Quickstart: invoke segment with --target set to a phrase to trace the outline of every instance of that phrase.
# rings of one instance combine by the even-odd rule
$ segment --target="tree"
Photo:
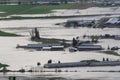
[[[19,0],[18,1],[18,5],[21,5],[21,1]]]
[[[35,38],[40,39],[39,32],[36,27],[35,29]]]
[[[39,30],[38,32],[37,28],[33,28],[35,29],[31,31],[33,32],[30,34],[32,39],[40,39]]]
[[[63,3],[67,4],[68,2],[68,0],[60,0],[60,3],[63,4]]]
[[[48,64],[51,64],[52,62],[51,58],[49,61],[48,59]]]
[[[68,2],[68,0],[65,0],[65,4],[69,3]]]
[[[76,39],[74,37],[72,41],[72,46],[75,47],[76,47],[78,43]]]
[[[42,64],[39,62],[37,62],[37,66],[40,66]]]
[[[60,3],[63,4],[64,0],[60,0]]]
[[[109,44],[107,50],[110,50]]]

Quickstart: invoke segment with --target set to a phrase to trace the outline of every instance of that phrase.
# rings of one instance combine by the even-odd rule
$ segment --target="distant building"
[[[114,36],[116,40],[120,40],[120,35],[114,35]]]
[[[105,23],[108,24],[120,24],[120,19],[118,18],[111,18]]]
[[[80,26],[82,27],[87,26],[91,26],[95,25],[97,21],[95,20],[84,20],[78,19],[74,19],[72,20],[67,20],[67,21],[65,25],[65,27],[69,27],[73,26],[75,27],[78,26],[76,27]]]
[[[82,44],[77,47],[79,51],[83,51],[92,50],[103,50],[102,46],[100,45],[96,45],[84,43],[85,44]]]
[[[45,2],[41,1],[43,2],[39,1],[36,1],[31,3],[33,5],[59,5],[61,3],[59,2]]]
[[[64,50],[64,46],[60,44],[30,44],[23,46],[17,45],[17,48],[22,48],[31,49],[44,50],[58,51],[60,51]]]
[[[0,4],[16,4],[21,5],[25,4],[30,5],[57,5],[61,2],[59,1],[58,1],[54,0],[56,1],[52,0],[54,1],[50,0],[0,0]]]
[[[9,0],[0,0],[0,4],[6,4],[11,1]]]
[[[106,1],[102,3],[104,6],[119,6],[120,5],[120,1]]]
[[[105,24],[106,27],[112,28],[117,27],[115,28],[120,28],[120,19],[118,18],[110,18]]]

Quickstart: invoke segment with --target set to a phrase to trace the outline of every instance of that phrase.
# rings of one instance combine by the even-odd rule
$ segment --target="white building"
[[[120,19],[118,18],[111,18],[105,23],[110,24],[119,24],[120,23]]]

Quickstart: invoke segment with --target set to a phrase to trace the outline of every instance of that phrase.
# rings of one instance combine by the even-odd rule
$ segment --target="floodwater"
[[[62,62],[72,62],[84,60],[89,59],[93,59],[102,60],[104,56],[104,58],[108,58],[111,60],[113,60],[120,59],[120,57],[118,56],[109,55],[95,51],[88,51],[74,52],[72,53],[67,50],[67,49],[64,51],[38,51],[32,50],[16,49],[17,44],[24,45],[28,44],[29,43],[36,43],[30,41],[30,32],[31,32],[33,28],[38,27],[40,34],[41,37],[53,38],[66,39],[72,40],[73,37],[77,37],[78,36],[82,39],[81,37],[85,34],[88,35],[96,35],[107,34],[116,35],[116,34],[120,35],[120,29],[118,28],[106,28],[102,29],[84,28],[66,28],[60,25],[56,25],[54,24],[64,22],[68,19],[43,19],[31,19],[29,20],[4,20],[0,21],[0,26],[1,30],[2,30],[18,34],[24,35],[24,37],[0,37],[0,61],[1,63],[5,63],[10,65],[9,69],[13,70],[17,70],[22,68],[29,69],[32,67],[37,66],[37,62],[40,62],[42,67],[49,59],[51,59],[55,62],[58,62],[59,60]],[[120,80],[120,66],[110,66],[108,67],[88,67],[72,68],[68,68],[60,69],[64,72],[46,72],[26,73],[5,73],[7,74],[0,73],[0,80],[8,80],[8,76],[18,76],[17,79],[18,80]],[[106,50],[109,44],[110,47],[116,46],[119,46],[120,48],[120,40],[109,39],[102,39],[98,44],[102,45]],[[91,17],[97,19],[99,18],[97,17]],[[120,51],[116,51],[119,53],[120,53]]]
[[[72,53],[67,50],[65,51],[38,51],[32,50],[16,49],[17,44],[24,45],[28,44],[29,43],[36,43],[30,41],[30,36],[29,34],[32,29],[33,28],[37,26],[40,27],[37,29],[39,29],[41,37],[54,38],[67,39],[72,40],[72,38],[78,36],[82,37],[84,34],[89,35],[95,34],[93,35],[102,34],[120,34],[120,29],[112,28],[99,29],[87,28],[65,28],[62,26],[55,26],[54,24],[58,22],[64,22],[64,20],[55,19],[53,23],[51,20],[47,20],[47,22],[44,20],[19,20],[1,21],[1,25],[7,26],[4,28],[13,28],[11,29],[1,29],[3,30],[14,33],[25,35],[24,37],[0,37],[0,61],[1,63],[5,63],[10,65],[9,69],[16,70],[23,68],[28,69],[29,69],[32,67],[37,65],[37,62],[40,62],[42,66],[50,59],[54,60],[54,62],[58,62],[59,60],[62,62],[72,62],[84,60],[89,59],[93,59],[102,60],[103,57],[112,60],[120,59],[120,57],[97,52],[95,51],[87,51],[76,52]],[[64,71],[68,70],[69,71],[74,71],[72,72],[61,72],[56,74],[54,71],[53,73],[47,72],[49,73],[45,72],[41,73],[42,72],[36,73],[28,73],[20,74],[15,73],[1,74],[1,76],[17,75],[21,75],[22,77],[19,79],[22,80],[22,79],[25,80],[31,78],[38,78],[38,80],[39,80],[39,76],[43,74],[46,75],[47,75],[51,74],[57,77],[61,77],[66,79],[68,80],[77,79],[81,79],[90,80],[88,79],[97,80],[115,80],[113,79],[119,80],[120,78],[119,76],[120,66],[115,66],[117,67],[89,67],[75,68],[61,69]],[[99,44],[100,44],[105,48],[107,49],[108,45],[111,47],[115,46],[119,46],[120,40],[108,39],[110,40],[104,39],[102,41],[101,39]],[[88,71],[109,71],[107,72],[86,72]],[[44,75],[45,80],[49,79],[45,76]],[[22,29],[27,25],[28,28]],[[20,29],[19,29],[22,25],[24,27]],[[108,72],[110,71],[116,71],[114,72]],[[6,22],[8,24],[3,24]],[[41,25],[44,24],[44,26]],[[1,26],[2,28],[4,27],[2,26]],[[73,72],[76,71],[78,72]],[[54,76],[49,76],[52,77]],[[6,79],[9,77],[5,78]],[[36,22],[36,26],[35,24]],[[30,29],[29,27],[30,25]]]

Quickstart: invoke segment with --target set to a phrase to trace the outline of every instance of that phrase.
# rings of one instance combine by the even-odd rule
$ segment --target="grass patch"
[[[101,51],[101,53],[104,53],[110,55],[120,56],[120,54],[116,53],[118,52],[112,51]]]
[[[16,20],[29,19],[58,19],[71,18],[84,17],[99,16],[100,15],[75,15],[73,16],[51,16],[39,17],[25,17],[17,16],[13,16],[9,18],[0,18],[0,20]]]
[[[59,9],[69,9],[74,8],[72,7],[76,4],[74,3],[70,3],[68,4],[53,5],[40,5],[42,6],[38,5],[0,5],[0,12],[6,12],[4,13],[0,13],[0,15],[1,17],[15,14],[42,14],[49,13],[52,11],[50,10]]]
[[[105,27],[105,23],[110,19],[108,18],[102,18],[99,22],[98,28],[99,27],[100,28],[104,28]],[[106,15],[107,15],[107,14],[106,13]]]
[[[0,36],[8,36],[9,37],[18,36],[20,36],[12,33],[11,33],[0,31]]]
[[[67,43],[71,41],[69,40],[61,39],[49,38],[41,38],[39,39],[30,39],[33,41],[45,43],[50,43],[50,44],[54,43],[55,44],[60,44],[66,46],[64,47],[68,47],[72,44]]]

